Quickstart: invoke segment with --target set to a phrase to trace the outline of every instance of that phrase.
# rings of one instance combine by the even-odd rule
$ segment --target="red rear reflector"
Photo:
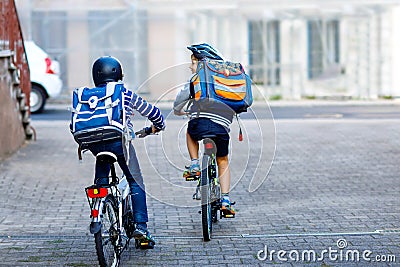
[[[206,149],[213,149],[214,145],[213,147],[213,143],[206,143],[205,146]]]
[[[107,188],[91,188],[87,190],[87,194],[89,198],[102,198],[107,196],[108,192]]]
[[[93,218],[98,217],[99,213],[99,211],[97,210],[91,210],[91,215]]]

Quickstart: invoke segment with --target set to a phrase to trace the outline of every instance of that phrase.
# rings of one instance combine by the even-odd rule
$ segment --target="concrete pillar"
[[[379,96],[393,96],[392,79],[393,70],[392,69],[392,59],[393,61],[392,53],[391,55],[393,47],[398,47],[397,44],[392,44],[392,36],[394,29],[392,26],[393,14],[394,13],[387,10],[380,14],[380,21],[381,19],[380,28],[380,87]],[[400,21],[396,22],[400,24]]]
[[[391,77],[392,78],[391,95],[396,97],[400,97],[400,74],[399,76],[400,70],[400,50],[399,46],[400,42],[400,27],[392,26],[391,41],[392,46],[391,49],[391,68],[392,72]],[[393,7],[391,19],[392,21],[391,25],[400,25],[400,6],[395,6],[397,7]]]
[[[67,46],[69,50],[67,60],[68,72],[68,81],[71,89],[82,86],[89,86],[93,85],[91,76],[91,72],[92,62],[90,62],[89,40],[89,36],[87,18],[87,11],[70,10],[67,16],[73,16],[74,19],[68,20],[67,31]]]
[[[158,99],[160,95],[175,87],[177,84],[176,77],[177,77],[175,64],[177,55],[176,51],[177,31],[175,27],[176,21],[173,14],[149,14],[149,19],[153,22],[148,25],[148,49],[149,79],[145,84],[150,95],[153,101],[154,100]],[[186,44],[182,43],[181,48],[184,52]]]
[[[379,31],[380,33],[379,22],[379,17],[376,13],[369,17],[369,48],[370,46],[369,53],[370,54],[368,63],[369,67],[369,90],[367,98],[372,99],[377,99],[380,85],[380,64],[381,60],[380,49],[380,44],[379,40],[380,38]]]
[[[301,98],[303,91],[303,81],[307,80],[307,42],[306,37],[307,35],[306,30],[305,21],[294,19],[290,20],[281,20],[280,27],[281,37],[280,42],[281,58],[281,83],[282,97],[288,99],[292,98],[297,99]]]

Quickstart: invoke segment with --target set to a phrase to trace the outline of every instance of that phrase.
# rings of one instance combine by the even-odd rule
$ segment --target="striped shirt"
[[[190,119],[199,118],[207,118],[214,122],[224,126],[229,133],[229,127],[232,122],[234,114],[231,110],[226,108],[225,105],[215,102],[209,109],[202,110],[198,112],[193,102],[188,111],[190,114]],[[190,99],[190,85],[191,84],[187,83],[178,94],[174,102],[174,110],[175,114],[179,114],[185,107]]]
[[[132,128],[132,124],[131,119],[134,110],[138,111],[141,115],[148,118],[158,130],[162,130],[165,128],[165,124],[163,116],[160,110],[156,106],[152,105],[136,94],[132,91],[124,87],[124,97],[125,95],[124,106],[127,117],[127,123],[129,128]]]

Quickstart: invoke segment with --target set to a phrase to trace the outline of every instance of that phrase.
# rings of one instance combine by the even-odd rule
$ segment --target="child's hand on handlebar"
[[[146,127],[136,132],[135,131],[135,135],[139,138],[143,138],[147,136],[148,135],[157,133],[158,132],[162,130],[157,129],[153,124],[152,126]]]
[[[139,138],[143,138],[150,134],[152,134],[152,127],[146,127],[142,129],[136,132],[135,131],[135,135]]]

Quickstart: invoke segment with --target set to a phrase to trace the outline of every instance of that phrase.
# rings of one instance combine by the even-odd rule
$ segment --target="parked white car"
[[[30,109],[32,113],[39,113],[43,111],[47,99],[56,97],[60,95],[63,83],[59,76],[60,70],[59,63],[55,60],[51,59],[50,56],[32,41],[24,41],[25,49],[30,71],[31,88],[30,101]]]

